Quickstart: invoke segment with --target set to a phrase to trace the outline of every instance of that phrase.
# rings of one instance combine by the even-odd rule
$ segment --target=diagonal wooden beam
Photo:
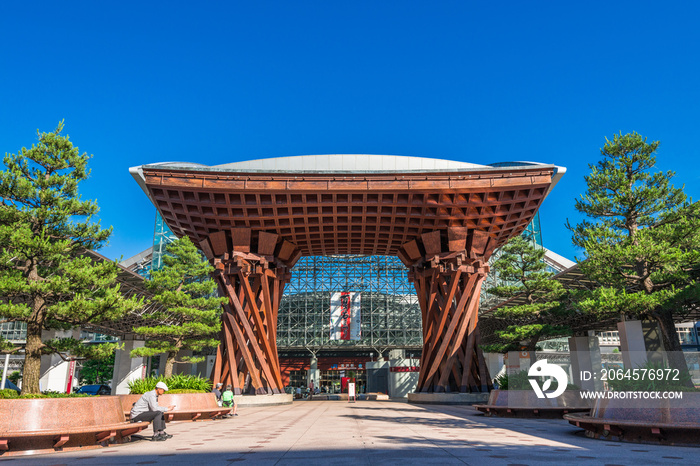
[[[241,330],[238,326],[234,318],[230,313],[226,313],[225,317],[230,323],[232,329],[236,338],[240,340],[244,340],[244,336]],[[250,371],[253,386],[257,391],[263,389],[263,385],[256,371]],[[255,366],[255,361],[252,354],[244,348],[242,354],[246,364],[250,368]]]
[[[438,351],[434,354],[433,362],[426,374],[426,379],[430,379],[435,374],[451,340],[457,328],[458,323],[463,322],[470,317],[468,316],[464,317],[460,316],[451,321],[447,330],[442,337],[442,341]],[[463,293],[471,295],[472,288],[476,280],[476,275],[473,275],[470,279]],[[461,314],[465,314],[463,308]]]
[[[258,343],[258,338],[251,326],[247,314],[240,301],[227,276],[223,276],[224,286],[237,317],[243,327],[243,331],[235,335],[237,340],[244,343],[248,341],[266,376],[270,380],[274,380],[269,372],[267,361],[263,364],[264,354]],[[258,390],[264,390],[263,385],[257,375],[256,366],[250,353],[245,346],[245,344],[241,344],[242,351],[244,358],[250,356],[250,360],[246,359],[246,364],[254,381],[254,387]],[[240,330],[237,325],[232,325],[232,329],[236,332],[236,330]],[[224,313],[232,319],[231,313]],[[244,332],[249,338],[244,338]]]
[[[242,271],[239,271],[239,277],[244,291],[256,326],[259,330],[259,337],[263,346],[265,353],[267,365],[260,359],[260,363],[268,378],[271,384],[275,384],[271,388],[278,393],[283,386],[279,367],[273,368],[271,371],[268,365],[276,360],[272,353],[272,349],[267,335],[264,335],[264,329],[262,320],[260,316],[260,311],[256,302],[256,297],[251,287],[250,283],[243,274]]]
[[[222,347],[223,343],[219,343],[217,346],[215,363],[212,369],[212,373],[210,374],[210,378],[212,381],[214,387],[221,381],[222,361],[223,359],[221,346]],[[223,340],[223,334],[221,338]]]
[[[228,356],[227,361],[233,390],[236,395],[241,395],[241,388],[238,381],[238,373],[237,362],[235,358],[235,347],[230,326],[233,324],[228,318],[224,323],[226,330],[224,335],[226,339],[226,345],[228,349]]]
[[[465,299],[461,299],[458,308],[460,315],[460,321],[456,330],[447,345],[451,345],[451,349],[443,356],[446,360],[446,366],[450,367],[454,366],[458,352],[459,352],[464,338],[464,330],[468,328],[470,319],[473,314],[473,309],[477,307],[478,299],[475,300],[473,295],[469,291],[475,286],[474,282],[478,280],[477,275],[473,274],[465,287],[465,291],[462,296]],[[449,372],[443,372],[437,384],[438,387],[447,387]],[[455,382],[459,382],[462,377],[458,377]]]
[[[275,286],[275,279],[273,278],[271,284],[267,275],[261,275],[261,284],[264,308],[265,313],[268,324],[268,340],[271,344],[271,352],[274,362],[274,367],[279,367],[279,357],[276,344],[276,330],[277,316],[273,309],[273,300],[270,291],[270,286]],[[281,389],[283,385],[281,378],[281,373],[277,371],[279,375],[278,385]]]

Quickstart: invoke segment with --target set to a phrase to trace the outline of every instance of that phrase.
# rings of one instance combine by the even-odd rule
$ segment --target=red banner
[[[71,360],[69,365],[68,378],[67,384],[66,391],[68,394],[72,393],[73,377],[75,370],[76,363],[75,360]]]
[[[420,367],[416,366],[399,366],[395,367],[390,367],[390,372],[420,372]]]
[[[341,315],[340,330],[340,340],[350,340],[351,313],[351,309],[350,305],[351,301],[349,292],[341,292],[340,299],[340,311]]]
[[[336,292],[331,295],[330,308],[330,340],[361,340],[361,306],[360,302],[361,294],[353,292]]]

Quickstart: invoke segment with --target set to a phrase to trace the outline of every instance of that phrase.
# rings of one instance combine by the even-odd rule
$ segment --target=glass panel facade
[[[292,348],[383,347],[412,347],[419,348],[422,344],[421,313],[413,286],[407,279],[407,269],[395,256],[342,256],[311,256],[301,258],[292,270],[292,280],[286,287],[279,309],[277,339],[279,347]],[[332,293],[341,291],[361,292],[361,339],[356,341],[330,340],[330,302]]]
[[[23,322],[6,322],[0,324],[0,335],[3,338],[12,342],[24,342],[26,339],[26,331],[27,325]]]
[[[407,268],[395,256],[359,256],[338,255],[302,257],[292,270],[292,278],[285,288],[278,315],[277,341],[279,350],[312,348],[317,349],[405,348],[419,350],[422,345],[422,318],[414,287],[407,279]],[[361,292],[361,339],[353,341],[330,340],[330,299],[332,292]],[[156,270],[161,267],[166,245],[176,238],[164,222],[160,214],[156,213],[153,254],[148,268]],[[542,247],[542,237],[538,213],[522,234],[537,246]],[[499,301],[489,296],[482,290],[495,286],[497,278],[490,275],[482,289],[481,309],[488,309]]]

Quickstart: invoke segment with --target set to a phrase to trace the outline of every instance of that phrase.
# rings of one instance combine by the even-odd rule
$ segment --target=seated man
[[[222,391],[223,384],[221,383],[217,383],[215,387],[212,391],[215,395],[217,402],[218,406],[222,406]]]
[[[154,433],[153,441],[163,441],[173,437],[165,432],[165,425],[164,412],[172,410],[176,406],[170,406],[166,407],[158,405],[158,397],[168,390],[167,386],[163,381],[156,383],[156,388],[143,394],[133,406],[131,412],[130,420],[133,422],[152,421]]]

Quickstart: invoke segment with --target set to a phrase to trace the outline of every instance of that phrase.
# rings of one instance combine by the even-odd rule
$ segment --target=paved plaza
[[[700,449],[597,441],[585,438],[578,429],[561,420],[506,419],[485,417],[469,406],[422,406],[396,402],[361,401],[356,403],[336,401],[298,401],[291,405],[241,409],[238,417],[225,420],[173,423],[166,429],[175,437],[162,443],[141,440],[128,444],[91,450],[25,457],[0,458],[0,462],[15,465],[93,465],[197,464],[211,466],[243,463],[279,465],[467,464],[476,465],[595,464],[599,465],[700,464]]]

